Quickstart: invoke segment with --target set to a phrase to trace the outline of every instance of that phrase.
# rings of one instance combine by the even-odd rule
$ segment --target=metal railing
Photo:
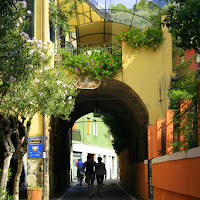
[[[112,54],[113,52],[121,54],[122,50],[122,47],[117,45],[110,44],[96,43],[79,43],[75,46],[74,47],[72,43],[68,43],[64,44],[61,44],[61,48],[65,48],[65,49],[69,54],[73,56],[74,55],[80,54],[91,55],[92,52],[97,52],[101,53],[108,52]]]

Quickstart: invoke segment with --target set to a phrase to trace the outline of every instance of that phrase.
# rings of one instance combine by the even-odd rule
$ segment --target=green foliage
[[[143,29],[132,27],[133,28],[129,28],[125,29],[118,35],[116,37],[118,41],[128,41],[126,42],[130,45],[129,46],[133,47],[134,50],[137,50],[141,48],[142,47],[144,47],[148,49],[151,48],[155,50],[158,49],[163,40],[162,33],[161,29],[159,29],[152,27],[147,28]]]
[[[158,6],[160,5],[155,4],[151,1],[142,0],[135,4],[133,9],[129,9],[124,6],[123,4],[117,4],[119,5],[115,6],[112,4],[110,4],[109,9],[111,9],[109,12],[111,19],[115,22],[123,23],[124,24],[135,27],[144,29],[151,26],[158,27],[156,28],[160,29],[161,23],[161,18],[160,16],[167,13],[167,11],[168,5],[165,5],[162,9]]]
[[[8,173],[8,178],[9,180],[12,175],[11,168],[9,168]],[[1,181],[3,169],[0,168],[0,179]]]
[[[15,199],[14,196],[10,196],[8,193],[8,191],[3,189],[4,188],[0,188],[0,198],[1,196],[3,200],[14,200]]]
[[[50,55],[54,54],[51,41],[44,43],[41,41],[34,38],[31,41],[27,33],[26,35],[23,31],[26,25],[23,16],[25,11],[23,3],[17,3],[12,15],[6,15],[0,18],[0,58],[2,62],[0,64],[0,108],[4,115],[19,117],[32,117],[37,111],[48,116],[54,115],[54,117],[58,116],[62,118],[67,119],[74,107],[75,97],[77,94],[76,90],[73,86],[72,79],[70,79],[62,66],[56,67],[52,66],[50,62],[51,57]]]
[[[148,2],[145,0],[140,0],[139,3],[138,3],[134,5],[134,9],[138,11],[140,10],[144,10],[142,11],[147,10],[149,9]]]
[[[59,26],[62,30],[64,35],[69,31],[70,26],[68,23],[70,19],[74,17],[77,9],[78,4],[84,1],[85,0],[72,0],[74,1],[68,0],[63,0],[62,2],[56,1],[50,1],[49,6],[50,20],[53,26],[54,25],[57,29]],[[68,6],[69,5],[71,6]]]
[[[29,53],[32,48],[32,46],[29,40],[29,36],[25,33],[23,31],[26,26],[27,22],[23,20],[23,15],[25,12],[21,4],[17,4],[13,11],[11,15],[5,15],[0,18],[0,61],[1,59],[0,68],[0,87],[1,95],[13,91],[9,91],[11,85],[13,80],[17,85],[21,80],[25,80],[29,73],[29,66],[30,64],[35,67],[41,65],[41,59],[40,52],[35,51],[31,54]]]
[[[119,120],[115,117],[109,114],[104,113],[104,114],[101,115],[101,117],[104,122],[110,129],[110,133],[112,134],[113,138],[112,144],[115,151],[118,155],[125,149],[128,147],[128,141],[126,136],[124,136],[124,130]]]
[[[13,0],[1,0],[0,3],[0,12],[1,16],[4,15],[9,14],[7,13],[12,13],[12,8],[15,6]]]
[[[14,197],[9,195],[7,190],[3,189],[5,188],[0,188],[0,197],[5,197],[2,199],[7,200],[14,200]],[[11,168],[9,168],[8,174],[8,178],[9,180],[12,174],[11,169]],[[0,167],[0,181],[2,177],[2,173],[3,171]]]
[[[63,48],[61,51],[62,58],[61,58],[64,68],[70,71],[70,72],[79,76],[85,77],[87,76],[90,78],[99,80],[105,78],[109,78],[109,79],[116,75],[122,68],[122,64],[121,55],[122,54],[113,52],[111,53],[110,51],[102,52],[99,50],[90,52],[92,53],[90,54],[82,54],[72,55],[65,50]]]
[[[28,186],[27,189],[43,189],[42,185],[31,185],[33,186]]]
[[[117,12],[118,9],[119,10],[121,10],[129,12],[133,12],[133,10],[132,9],[128,9],[126,6],[121,3],[120,3],[115,6],[113,6],[115,5],[111,3],[110,5],[109,3],[109,9],[111,9],[116,10],[116,11],[113,11],[113,13]]]
[[[180,47],[184,49],[184,50],[193,48],[194,49],[198,50],[199,46],[200,36],[199,32],[200,28],[199,19],[200,1],[198,0],[171,0],[170,2],[171,4],[169,8],[167,13],[168,15],[165,20],[165,22],[170,29],[169,28],[170,31],[176,39],[176,45]]]
[[[174,141],[172,144],[173,148],[173,152],[176,152],[180,150],[180,147],[182,147],[186,150],[197,146],[198,144],[198,133],[197,112],[197,96],[194,94],[192,94],[185,90],[181,90],[179,89],[177,90],[170,90],[169,94],[171,101],[171,107],[174,111],[174,119],[173,117],[174,129],[173,133],[174,135]],[[180,111],[180,102],[186,106],[187,105],[186,109],[184,111]]]

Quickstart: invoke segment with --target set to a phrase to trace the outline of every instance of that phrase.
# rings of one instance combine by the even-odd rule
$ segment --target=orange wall
[[[153,199],[156,200],[199,200],[199,198],[197,198],[189,196],[176,193],[164,190],[158,188],[154,188],[154,195]]]
[[[129,164],[128,153],[128,149],[127,149],[120,153],[119,157],[120,177],[120,181],[122,185],[131,195],[131,193],[135,194],[134,193],[141,197],[143,199],[148,200],[148,164],[143,162]]]
[[[144,164],[144,162],[139,162],[141,163],[137,163],[136,168],[137,168],[136,181],[137,185],[136,190],[137,195],[138,195],[144,199],[147,200],[149,196],[148,181],[148,164]]]
[[[180,194],[183,196],[182,199],[192,200],[195,199],[191,197],[195,197],[200,199],[200,157],[198,158],[184,159],[180,160],[170,161],[160,163],[156,163],[152,165],[152,182],[154,189],[154,195],[155,199],[154,200],[158,199],[159,200],[172,200],[166,196],[171,194],[171,192]],[[155,198],[158,197],[160,198]]]
[[[124,181],[124,178],[125,180],[128,175],[127,174],[128,167],[127,169],[128,161],[128,149],[127,149],[125,150],[124,151],[120,153],[119,157],[119,161],[120,175],[120,180],[123,181]]]
[[[157,148],[156,144],[157,142],[156,129],[156,125],[148,125],[148,159],[151,159],[157,157]]]

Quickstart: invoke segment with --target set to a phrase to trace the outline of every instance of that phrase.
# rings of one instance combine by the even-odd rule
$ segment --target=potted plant
[[[33,185],[35,186],[30,186],[27,188],[28,192],[28,200],[42,200],[42,186],[38,185]]]

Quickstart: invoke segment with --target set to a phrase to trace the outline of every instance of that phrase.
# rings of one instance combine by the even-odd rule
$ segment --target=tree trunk
[[[16,130],[16,137],[18,144],[17,155],[18,153],[18,158],[17,163],[18,161],[17,169],[17,173],[16,171],[14,182],[13,195],[15,200],[19,200],[19,191],[20,177],[22,172],[23,166],[23,157],[27,151],[28,138],[29,130],[30,132],[31,119],[33,118],[30,118],[25,127],[25,124],[24,126],[25,118],[23,118],[23,122],[19,124],[23,127],[22,130],[24,131],[19,133],[19,129]],[[21,140],[20,139],[20,135],[24,135]]]
[[[17,171],[15,175],[14,184],[13,195],[15,200],[19,200],[19,191],[20,177],[22,172],[23,164],[22,160],[24,159],[19,159],[19,157],[17,163],[18,161],[17,170]]]
[[[3,167],[2,176],[0,186],[1,191],[2,195],[2,199],[6,199],[5,198],[6,189],[8,180],[8,175],[10,164],[10,162],[14,152],[15,152],[15,149],[12,143],[11,139],[12,129],[10,129],[9,128],[7,136],[5,133],[2,137],[3,145],[4,145],[6,150],[4,162]]]
[[[9,153],[5,159],[4,160],[2,175],[0,187],[1,191],[3,196],[0,198],[4,199],[5,198],[5,194],[8,180],[8,175],[10,164],[11,159],[13,155],[13,153]]]

